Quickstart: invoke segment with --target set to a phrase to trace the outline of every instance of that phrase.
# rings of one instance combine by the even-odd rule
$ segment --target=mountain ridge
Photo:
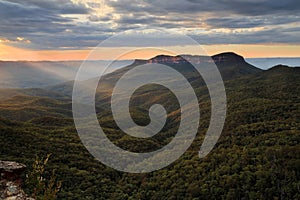
[[[299,199],[299,158],[300,152],[299,145],[300,127],[299,104],[300,68],[293,68],[282,66],[278,66],[273,69],[249,74],[242,74],[237,78],[225,81],[228,109],[225,126],[216,146],[206,158],[199,159],[198,152],[210,121],[211,106],[208,93],[203,86],[186,71],[184,72],[195,87],[195,93],[199,99],[199,103],[201,119],[197,135],[191,147],[175,162],[167,167],[148,174],[138,174],[120,173],[96,161],[83,146],[75,128],[72,117],[72,108],[71,95],[67,98],[57,93],[52,95],[50,91],[21,89],[9,92],[10,98],[0,98],[0,145],[1,149],[0,160],[11,160],[21,162],[27,165],[31,165],[37,152],[42,156],[51,153],[53,159],[49,160],[49,171],[56,169],[58,179],[63,181],[62,189],[58,195],[58,199],[191,199],[284,199]],[[97,102],[103,106],[102,110],[96,109],[99,123],[110,140],[116,145],[125,150],[137,152],[142,151],[148,152],[161,147],[169,142],[176,133],[180,118],[180,109],[171,101],[172,95],[167,91],[160,88],[148,87],[140,90],[132,97],[132,101],[141,104],[140,110],[133,108],[130,112],[137,123],[143,125],[149,123],[149,104],[162,103],[168,112],[168,119],[165,128],[154,137],[146,141],[130,137],[119,130],[109,110],[109,92],[106,96],[98,90],[96,98]],[[72,95],[72,81],[66,87]],[[239,68],[223,65],[229,68],[229,72]],[[129,66],[125,71],[121,69],[120,75],[134,66]],[[106,76],[115,79],[119,78],[115,75]],[[241,59],[233,55],[233,59]],[[23,90],[27,96],[22,96]]]
[[[210,58],[209,56],[187,55],[170,56],[166,55],[159,55],[149,59],[145,60],[136,59],[132,64],[116,70],[101,77],[105,80],[110,80],[114,79],[114,81],[120,78],[122,74],[129,70],[135,66],[141,64],[160,62],[164,64],[162,61],[167,58],[171,60],[184,61],[184,64],[186,64],[186,60],[182,57],[189,58],[194,58],[207,60],[208,59],[212,60],[217,62],[216,66],[217,65],[224,80],[226,81],[245,76],[251,76],[256,74],[267,73],[271,73],[271,71],[278,71],[279,68],[276,66],[270,69],[266,70],[261,70],[246,62],[242,56],[232,52],[223,52],[225,53],[216,54]],[[1,93],[0,98],[7,99],[13,96],[22,94],[32,96],[39,96],[43,97],[47,96],[55,98],[66,98],[71,97],[72,93],[72,89],[74,81],[71,80],[56,84],[52,84],[48,86],[41,88],[36,87],[30,88],[26,88],[23,92],[21,88],[10,88],[9,90],[6,88],[1,88],[0,91]],[[175,67],[179,68],[179,71],[186,66],[179,62],[180,63],[175,63]],[[285,66],[285,70],[297,70],[296,67],[291,67]],[[191,76],[190,80],[197,78],[192,76],[194,72],[194,71],[187,76]],[[191,68],[190,64],[187,68]],[[188,71],[183,73],[190,72]],[[282,68],[279,69],[283,70]]]

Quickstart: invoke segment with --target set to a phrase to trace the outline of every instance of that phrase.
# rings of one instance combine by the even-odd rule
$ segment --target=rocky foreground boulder
[[[34,199],[27,197],[27,196],[21,187],[22,184],[21,175],[27,167],[23,164],[9,161],[0,161],[0,200],[34,200]]]

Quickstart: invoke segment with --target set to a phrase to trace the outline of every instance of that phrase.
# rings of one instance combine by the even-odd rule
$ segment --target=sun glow
[[[300,45],[268,44],[225,44],[223,45],[203,45],[202,47],[209,55],[213,55],[219,53],[231,51],[241,55],[248,58],[267,57],[300,57]],[[50,61],[79,60],[85,60],[91,51],[92,50],[35,50],[20,48],[15,47],[0,43],[0,60],[13,60],[11,61],[22,60],[37,61],[46,60]],[[163,51],[164,47],[159,47],[155,48],[136,51],[136,47],[123,47],[119,48],[115,47],[111,48],[110,47],[98,49],[95,55],[91,60],[109,60],[114,59],[116,55],[123,51],[124,49],[129,52],[136,52],[134,53],[130,53],[118,59],[148,59],[157,55],[165,53]],[[194,46],[175,46],[174,49],[179,48],[187,54],[196,54]]]

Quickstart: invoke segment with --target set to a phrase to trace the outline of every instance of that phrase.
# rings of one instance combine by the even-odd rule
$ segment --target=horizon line
[[[115,60],[111,59],[84,59],[72,60],[74,59],[66,60],[59,60],[61,59],[55,60],[47,60],[43,59],[39,60],[25,60],[19,59],[21,60],[4,59],[0,59],[0,62],[75,62],[94,61],[122,61],[141,60],[149,60],[158,56],[170,56],[174,57],[183,55],[190,56],[205,56],[212,57],[220,54],[227,53],[232,53],[241,56],[245,59],[285,59],[283,58],[291,59],[295,59],[300,58],[300,55],[299,57],[295,56],[276,56],[258,57],[244,57],[243,55],[233,52],[227,51],[219,53],[210,55],[200,55],[194,54],[196,55],[190,54],[171,55],[165,54],[158,54],[152,57],[148,58],[143,58],[125,59],[121,59]]]

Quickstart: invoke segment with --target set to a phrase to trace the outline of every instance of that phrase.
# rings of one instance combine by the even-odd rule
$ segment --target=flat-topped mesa
[[[174,56],[164,55],[160,55],[158,56],[157,56],[149,60],[148,59],[148,63],[173,63],[171,64],[178,63],[187,62],[183,57],[179,56]]]
[[[199,76],[195,68],[201,67],[205,69],[216,66],[221,74],[223,80],[226,81],[241,77],[242,76],[260,73],[262,70],[250,64],[241,56],[231,52],[226,52],[228,53],[223,53],[212,56],[190,55],[186,55],[186,54],[174,56],[170,55],[159,55],[150,59],[146,60],[141,59],[137,59],[131,64],[123,68],[117,70],[109,74],[105,75],[105,80],[109,82],[109,84],[115,84],[114,81],[118,81],[123,74],[136,67],[147,64],[157,64],[166,65],[176,70],[181,73],[185,76],[189,78],[189,80],[198,80]],[[159,74],[159,68],[158,71]]]
[[[160,55],[150,59],[145,62],[147,63],[151,63],[172,64],[185,63],[189,62],[193,64],[209,63],[213,62],[217,64],[229,62],[233,63],[238,62],[244,62],[244,58],[243,57],[231,52],[226,52],[228,53],[223,53],[212,56],[213,57],[208,56],[188,55],[180,55],[176,56],[164,55]],[[139,61],[142,62],[142,60]]]
[[[213,61],[210,57],[206,56],[202,56],[186,55],[171,56],[167,55],[160,55],[148,60],[147,63],[153,63],[170,64],[178,64],[182,63],[182,64],[190,62],[192,64],[197,64],[202,63],[213,62]]]

